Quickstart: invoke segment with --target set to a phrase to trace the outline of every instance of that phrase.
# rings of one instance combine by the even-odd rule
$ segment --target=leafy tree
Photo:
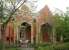
[[[59,38],[57,38],[59,41],[63,39],[64,39],[64,41],[67,39],[69,39],[68,35],[69,37],[69,20],[68,9],[66,13],[63,14],[65,15],[61,15],[55,14],[54,17],[54,25],[56,32],[56,36]]]
[[[54,17],[54,26],[57,39],[56,40],[58,39],[58,41],[63,31],[63,22],[64,18],[63,20],[64,17],[57,14],[55,14]]]

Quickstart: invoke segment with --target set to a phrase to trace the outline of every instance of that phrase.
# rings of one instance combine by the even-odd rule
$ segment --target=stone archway
[[[50,37],[51,27],[48,23],[46,23],[42,25],[41,28],[42,40],[44,42],[49,42],[50,41]]]
[[[19,36],[21,40],[27,40],[31,41],[31,25],[26,22],[23,22],[20,27],[20,31]]]

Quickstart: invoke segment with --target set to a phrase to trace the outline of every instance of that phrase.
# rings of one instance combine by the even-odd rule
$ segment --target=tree
[[[13,0],[1,0],[0,3],[0,18],[2,23],[1,27],[2,27],[1,33],[4,34],[5,30],[6,27],[8,23],[13,16],[14,14],[21,6],[23,4],[27,1],[25,0],[20,0],[20,2],[16,2],[15,0],[11,1]]]
[[[55,31],[57,38],[58,41],[64,41],[69,38],[68,35],[69,37],[69,20],[68,9],[66,13],[63,14],[65,15],[61,15],[55,14],[54,17],[54,25],[56,32]],[[63,39],[64,39],[65,40],[63,40]]]
[[[5,34],[5,30],[7,25],[11,18],[13,18],[13,16],[18,9],[28,0],[19,0],[19,2],[18,2],[15,0],[0,0],[0,18],[1,26],[0,24],[1,28],[1,38],[3,43],[4,41],[4,39],[3,38]],[[3,44],[3,48],[4,50],[4,46]]]
[[[59,14],[55,14],[53,17],[54,21],[53,29],[54,33],[53,31],[53,37],[54,35],[53,40],[58,40],[56,39],[56,35],[58,37],[59,36],[60,38],[59,34],[60,35],[62,34],[60,33],[62,29],[61,30],[62,27],[63,19],[64,18],[59,15]],[[55,41],[53,41],[53,42],[54,42]]]

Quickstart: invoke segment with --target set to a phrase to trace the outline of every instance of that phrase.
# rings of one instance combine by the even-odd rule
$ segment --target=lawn
[[[40,45],[34,49],[37,50],[69,50],[69,43],[60,43],[56,44],[48,44]]]
[[[7,48],[4,50],[22,50],[19,48],[14,48],[10,47],[12,48]]]
[[[34,50],[69,50],[69,42],[65,43],[61,43],[53,44],[47,44],[49,43],[43,44],[44,43],[40,44],[39,44],[32,46],[36,49]],[[13,46],[12,46],[7,47],[6,45],[5,50],[21,50],[21,48],[17,47],[16,48],[14,44]],[[2,50],[2,43],[0,43],[0,50]]]

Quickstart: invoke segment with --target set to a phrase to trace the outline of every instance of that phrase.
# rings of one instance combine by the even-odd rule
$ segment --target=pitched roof
[[[42,9],[38,12],[41,14],[48,16],[50,14],[51,15],[52,14],[48,6],[46,4],[43,9],[42,7]]]
[[[50,10],[46,4],[44,8],[43,8],[39,11],[39,15],[36,19],[40,21],[37,21],[41,24],[46,23],[50,23],[51,24],[52,23],[52,14]],[[50,22],[50,21],[51,21],[51,22]]]

